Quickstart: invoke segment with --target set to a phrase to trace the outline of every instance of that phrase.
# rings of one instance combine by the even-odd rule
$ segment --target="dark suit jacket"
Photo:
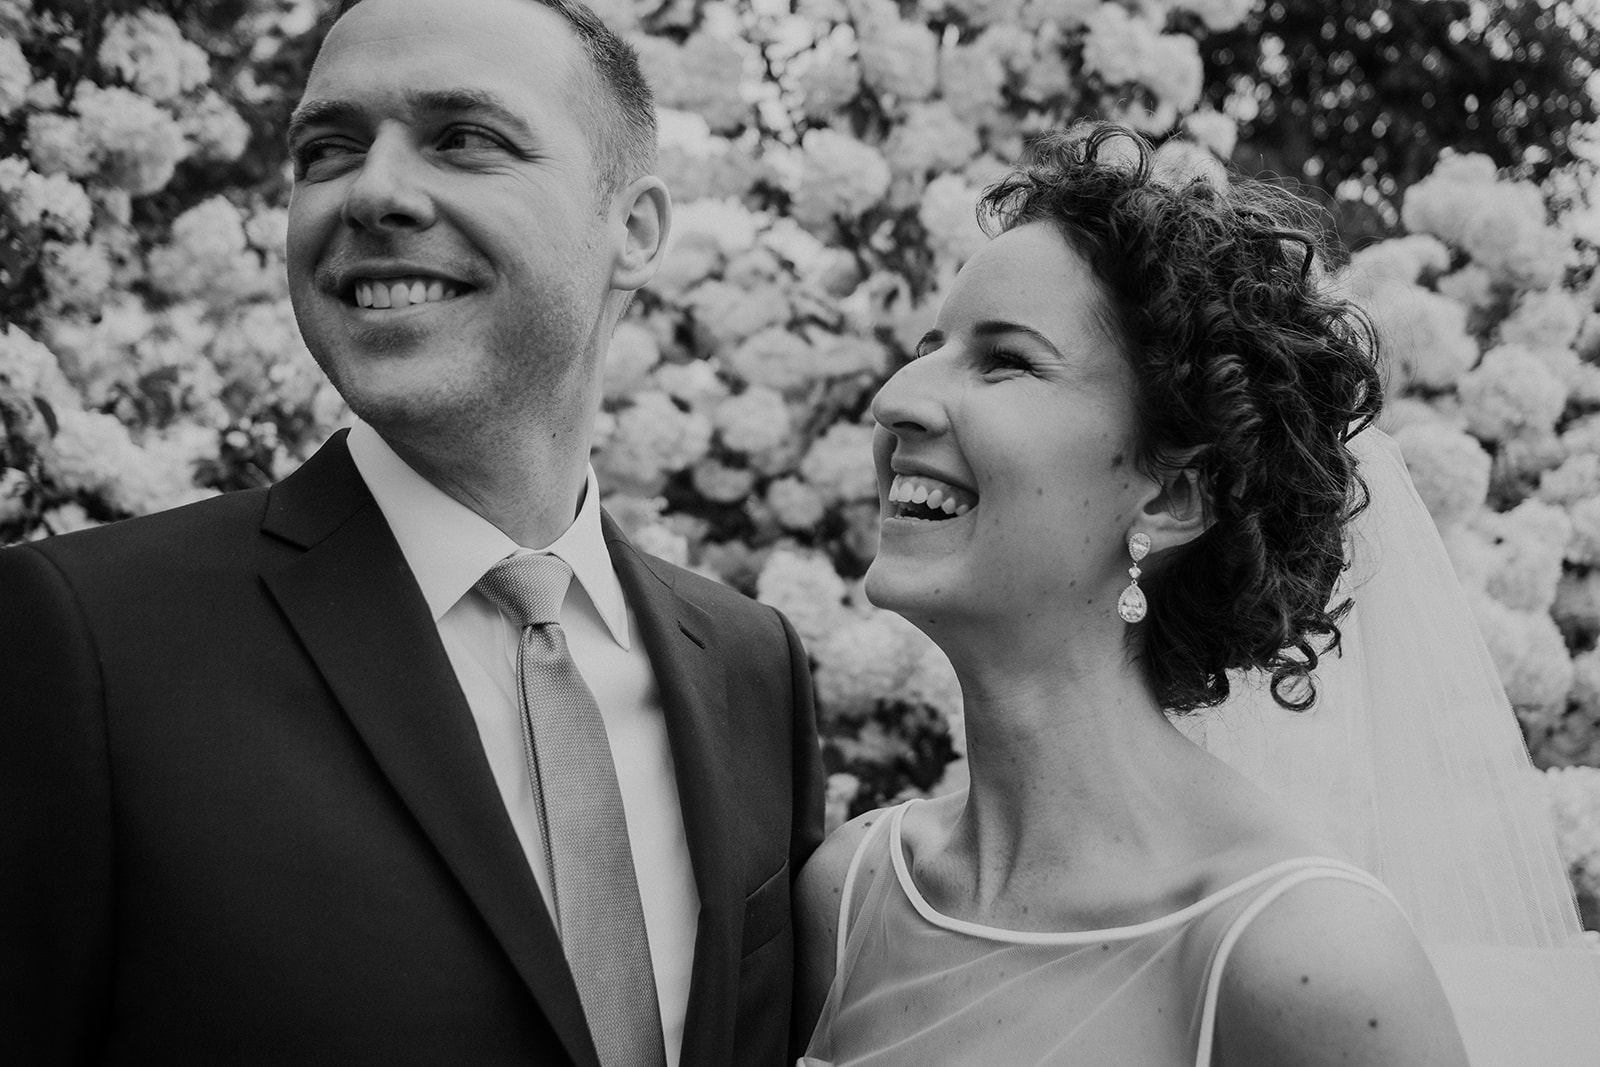
[[[501,802],[471,716],[415,580],[339,436],[281,485],[0,552],[0,1063],[594,1065],[595,1054],[555,932]],[[821,777],[806,661],[795,634],[778,612],[634,550],[608,520],[605,537],[660,685],[701,907],[683,1053],[684,1065],[779,1065],[786,1057],[792,972],[790,881],[821,836]]]

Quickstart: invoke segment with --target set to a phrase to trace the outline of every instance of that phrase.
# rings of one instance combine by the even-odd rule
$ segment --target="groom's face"
[[[610,289],[604,208],[591,142],[574,95],[589,84],[579,43],[562,16],[528,0],[364,0],[333,26],[313,69],[289,134],[295,177],[290,209],[288,260],[293,305],[308,346],[355,411],[381,428],[448,431],[504,412],[537,421],[579,418],[594,390],[600,351],[598,327]]]

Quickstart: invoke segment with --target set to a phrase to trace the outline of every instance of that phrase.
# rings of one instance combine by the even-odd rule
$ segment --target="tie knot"
[[[478,590],[519,627],[558,622],[562,604],[573,574],[569,565],[557,556],[546,554],[519,553],[502,560],[492,566],[476,584]]]

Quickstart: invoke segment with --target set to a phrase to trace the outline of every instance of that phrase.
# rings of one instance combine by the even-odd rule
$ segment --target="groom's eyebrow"
[[[477,114],[495,119],[513,135],[528,139],[534,134],[526,120],[496,94],[479,89],[457,88],[444,90],[407,90],[404,94],[405,104],[412,113],[421,116],[434,116],[454,114]],[[295,109],[289,121],[286,140],[292,146],[308,128],[319,126],[347,127],[363,125],[368,119],[365,109],[352,102],[334,99],[319,99],[305,102]]]

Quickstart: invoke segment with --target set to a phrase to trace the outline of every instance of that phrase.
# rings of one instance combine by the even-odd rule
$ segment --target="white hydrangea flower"
[[[689,565],[690,548],[689,540],[686,536],[663,523],[646,524],[629,537],[640,551],[665,560],[678,566],[685,567]]]
[[[751,249],[767,220],[764,215],[757,215],[735,198],[704,198],[686,203],[674,205],[671,241],[667,254],[672,255],[677,240],[691,236],[709,239],[724,256],[733,257]]]
[[[113,269],[106,247],[99,242],[67,243],[50,241],[43,245],[40,265],[51,307],[58,311],[88,311],[97,308],[106,297],[113,283]]]
[[[662,363],[653,372],[650,379],[654,388],[689,406],[691,410],[701,411],[713,408],[730,391],[710,361],[696,359],[680,363]]]
[[[824,801],[825,831],[830,833],[849,820],[851,806],[859,793],[862,783],[856,775],[845,772],[838,772],[829,775],[826,780]]]
[[[248,146],[251,135],[250,126],[229,103],[215,92],[207,91],[200,100],[185,109],[179,118],[180,126],[189,144],[191,156],[199,160],[215,162],[230,162],[239,158]]]
[[[891,612],[873,609],[862,615],[851,616],[808,647],[815,662],[816,701],[829,717],[855,718],[870,713],[878,700],[899,696],[915,664],[917,648],[909,634],[910,624]]]
[[[723,400],[717,407],[713,417],[714,424],[723,444],[733,451],[751,454],[764,452],[783,444],[791,432],[791,416],[784,398],[778,391],[762,385],[752,385],[741,393]]]
[[[960,120],[974,128],[988,125],[996,118],[1003,103],[1001,89],[1005,79],[1005,65],[993,49],[976,44],[958,44],[941,51],[939,64],[940,98]]]
[[[250,212],[244,224],[247,240],[251,246],[269,257],[282,260],[286,254],[288,216],[286,209],[263,206],[258,206]]]
[[[1576,342],[1584,316],[1584,310],[1572,294],[1557,288],[1523,294],[1512,314],[1500,323],[1499,332],[1502,343],[1520,344],[1531,349],[1567,349]]]
[[[130,14],[114,16],[106,21],[98,59],[103,68],[119,75],[122,80],[143,95],[157,101],[169,101],[205,83],[210,77],[209,59],[204,50],[184,37],[175,22],[168,15],[148,10],[139,10]]]
[[[661,359],[661,352],[655,336],[648,328],[633,320],[626,320],[618,324],[609,342],[604,369],[603,392],[606,398],[619,398],[626,395],[640,384]]]
[[[777,609],[787,617],[808,648],[814,648],[846,615],[844,604],[846,586],[827,557],[819,553],[804,553],[786,548],[779,548],[771,553],[761,570],[756,583],[756,599]]]
[[[815,351],[811,343],[798,334],[774,325],[749,337],[732,349],[722,353],[723,361],[728,368],[749,384],[767,387],[780,392],[799,393],[817,379],[819,369]]]
[[[1592,452],[1579,452],[1571,454],[1556,468],[1541,473],[1536,494],[1539,499],[1556,504],[1569,505],[1600,491],[1600,455]]]
[[[98,521],[91,518],[85,508],[75,501],[70,501],[46,510],[41,517],[41,527],[31,537],[65,534],[93,528],[100,525]]]
[[[1494,199],[1468,227],[1464,242],[1466,251],[1497,280],[1518,288],[1540,289],[1558,283],[1568,265],[1574,261],[1575,251],[1570,238],[1557,229],[1543,223],[1543,200],[1536,187],[1526,183],[1504,183],[1494,191]],[[1520,211],[1516,207],[1519,201],[1524,205]]]
[[[1532,436],[1551,431],[1565,406],[1568,390],[1543,361],[1519,346],[1501,346],[1486,353],[1478,367],[1461,377],[1458,388],[1470,430],[1484,441],[1502,441],[1522,435]]]
[[[1494,279],[1484,267],[1469,262],[1457,270],[1441,277],[1436,281],[1435,286],[1440,294],[1458,302],[1473,310],[1488,309],[1498,297],[1498,290]]]
[[[208,350],[211,362],[229,384],[268,397],[273,404],[296,408],[309,408],[317,402],[326,381],[299,333],[289,301],[281,300],[248,303],[234,308],[218,328]]]
[[[923,24],[894,18],[884,20],[863,28],[859,48],[859,58],[864,82],[876,91],[903,103],[926,99],[934,93],[938,83],[938,40],[933,31]]]
[[[1419,494],[1437,525],[1443,529],[1467,519],[1482,509],[1487,497],[1492,460],[1473,436],[1446,424],[1418,422],[1399,428],[1394,435]]]
[[[1562,571],[1562,553],[1572,534],[1572,523],[1563,508],[1535,499],[1528,499],[1505,513],[1483,512],[1474,521],[1474,525],[1495,543],[1498,561],[1487,582],[1486,591],[1507,606],[1527,611],[1548,612],[1555,599],[1556,587]]]
[[[978,223],[976,209],[979,191],[959,174],[942,174],[930,181],[924,190],[917,215],[928,234],[930,246],[953,266],[959,266],[987,244],[989,239]]]
[[[724,349],[771,327],[775,327],[788,321],[791,311],[789,302],[782,288],[771,284],[748,288],[717,280],[711,280],[701,284],[690,292],[686,302],[698,329],[709,337],[714,348]]]
[[[0,158],[0,200],[17,224],[25,228],[40,227],[46,234],[68,241],[82,240],[88,234],[93,216],[93,204],[83,187],[64,173],[42,174],[33,170],[19,157]]]
[[[815,343],[817,374],[822,377],[845,378],[863,375],[876,378],[885,375],[891,367],[890,353],[881,343],[869,337],[851,334],[829,335]]]
[[[1600,898],[1600,769],[1586,766],[1549,768],[1543,775],[1560,853],[1576,885],[1591,897]]]
[[[796,531],[812,530],[825,514],[826,506],[820,494],[801,479],[791,476],[774,480],[767,488],[765,501],[772,514],[785,529]]]
[[[55,353],[48,347],[13,324],[0,324],[0,379],[8,383],[12,389],[25,396],[40,397],[56,408],[78,407],[80,403],[77,391],[67,378]]]
[[[142,446],[134,442],[126,427],[111,415],[72,409],[58,412],[58,430],[44,454],[47,475],[63,489],[100,495],[114,508],[132,515],[147,514],[214,494],[193,485],[194,464],[202,457],[216,456],[215,434],[200,427],[179,427],[171,437],[157,437]]]
[[[58,355],[63,370],[80,391],[86,405],[97,406],[107,402],[112,385],[129,381],[136,370],[134,355],[136,346],[153,329],[154,319],[141,300],[126,292],[114,297],[101,307],[98,319],[91,321],[79,316],[58,316],[47,324],[46,341]]]
[[[1360,302],[1376,330],[1380,347],[1394,368],[1389,385],[1396,389],[1416,385],[1437,389],[1453,385],[1479,361],[1479,347],[1468,329],[1468,309],[1461,304],[1416,286],[1397,284],[1379,288],[1372,296]]]
[[[834,117],[855,99],[862,87],[861,69],[854,56],[842,54],[832,50],[824,52],[819,49],[803,67],[796,77],[796,86],[803,114],[810,120],[825,121]]]
[[[665,393],[648,391],[635,394],[629,407],[617,414],[613,432],[603,451],[595,457],[596,468],[607,485],[615,490],[651,496],[659,491],[668,475],[691,466],[706,455],[711,445],[712,428],[709,420],[701,414],[684,411]]]
[[[835,422],[810,446],[800,464],[800,474],[829,502],[877,501],[877,483],[872,451],[873,430],[868,426],[845,422]]]
[[[1417,284],[1424,275],[1448,270],[1451,258],[1449,249],[1439,238],[1423,233],[1415,233],[1379,242],[1354,252],[1340,278],[1357,296],[1370,297],[1398,284]]]
[[[964,753],[965,749],[961,720],[963,713],[963,699],[958,677],[944,652],[926,636],[917,631],[919,648],[903,692],[907,700],[928,705],[937,711],[950,726],[957,752]]]
[[[802,137],[797,184],[793,191],[792,213],[794,218],[813,232],[831,233],[837,219],[853,220],[883,199],[891,180],[890,166],[876,149],[845,133],[830,129],[810,129]]]
[[[150,283],[161,293],[179,298],[207,295],[223,298],[235,298],[259,289],[262,273],[259,259],[248,247],[243,216],[238,208],[222,196],[213,196],[174,219],[168,244],[151,250],[147,260]]]
[[[28,92],[34,81],[32,70],[17,41],[9,36],[0,36],[0,119],[7,118],[28,101]]]
[[[1540,710],[1560,708],[1565,702],[1573,681],[1573,666],[1560,632],[1550,615],[1543,612],[1515,610],[1488,596],[1470,596],[1474,618],[1485,640],[1509,700],[1520,708]]]
[[[1547,224],[1544,200],[1538,188],[1529,182],[1499,180],[1492,160],[1478,153],[1444,156],[1427,177],[1408,189],[1402,208],[1402,219],[1409,231],[1431,233],[1462,249],[1496,281],[1526,289],[1541,289],[1557,283],[1574,252],[1570,238]]]
[[[884,146],[884,154],[894,174],[920,178],[927,174],[957,170],[979,153],[981,146],[976,132],[941,101],[913,105],[902,123],[891,133]]]
[[[1457,247],[1464,246],[1466,232],[1486,201],[1493,203],[1492,188],[1498,180],[1495,164],[1488,156],[1474,153],[1459,154],[1449,153],[1441,157],[1430,174],[1406,190],[1400,217],[1411,234],[1432,234]]]
[[[706,499],[717,503],[728,504],[737,503],[750,495],[756,479],[756,472],[748,468],[731,466],[712,458],[705,458],[696,463],[691,471],[691,480],[697,492]]]
[[[35,113],[28,117],[26,140],[30,161],[39,172],[48,175],[68,175],[81,178],[93,175],[98,163],[93,145],[87,140],[81,121],[70,116],[52,113]]]
[[[1565,549],[1565,559],[1576,565],[1590,567],[1600,566],[1600,489],[1595,494],[1583,499],[1572,502],[1567,509],[1573,531]]]
[[[734,131],[745,125],[750,116],[750,105],[740,92],[744,81],[744,55],[734,43],[704,32],[696,32],[680,46],[662,36],[636,35],[632,42],[639,52],[641,66],[662,107],[695,113],[703,117],[710,131]]]
[[[1193,112],[1183,120],[1184,130],[1195,142],[1221,160],[1230,159],[1238,141],[1238,126],[1233,118],[1221,112],[1208,108]]]
[[[93,175],[136,196],[148,195],[165,187],[189,149],[177,120],[146,97],[120,87],[101,87],[80,81],[73,99],[76,121],[55,115],[32,115],[28,132],[30,155],[36,167],[45,173],[65,172],[77,177]]]
[[[1097,74],[1109,85],[1140,84],[1150,90],[1157,101],[1184,113],[1192,110],[1198,102],[1203,86],[1203,66],[1195,39],[1182,34],[1163,34],[1156,23],[1144,15],[1132,13],[1118,4],[1104,3],[1087,20],[1088,31],[1083,48],[1083,64],[1086,71]]]

